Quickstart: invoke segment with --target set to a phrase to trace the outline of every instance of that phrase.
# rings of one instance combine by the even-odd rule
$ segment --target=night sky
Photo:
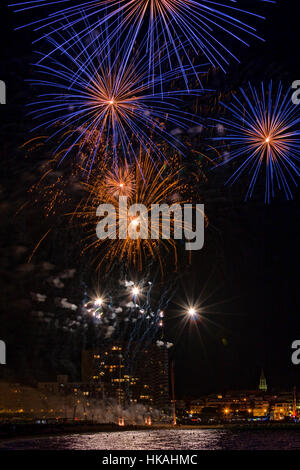
[[[187,299],[202,301],[206,297],[205,310],[209,311],[197,324],[187,326],[175,344],[172,356],[175,360],[177,397],[192,398],[204,393],[235,389],[254,389],[258,387],[260,371],[263,367],[270,387],[276,389],[289,389],[296,384],[300,388],[300,367],[291,364],[291,343],[300,338],[299,301],[299,190],[295,195],[294,201],[286,202],[280,196],[268,206],[264,205],[260,191],[253,200],[244,203],[241,184],[228,188],[223,186],[224,176],[220,171],[210,173],[207,191],[203,197],[210,224],[206,232],[205,248],[194,256],[192,266],[182,273],[177,294],[168,310],[165,332],[166,339],[173,341],[182,323],[179,316]],[[25,116],[25,105],[29,100],[31,90],[25,80],[31,76],[31,36],[27,30],[16,32],[12,30],[20,20],[3,6],[7,2],[1,2],[1,29],[4,33],[1,46],[0,79],[6,80],[8,105],[0,107],[1,171],[0,179],[1,191],[1,209],[7,203],[9,218],[2,214],[1,243],[1,253],[5,253],[10,247],[12,230],[23,230],[11,215],[9,208],[26,188],[20,174],[25,170],[30,173],[30,161],[24,162],[24,157],[18,148],[24,142],[31,122]],[[300,79],[299,46],[299,16],[292,1],[282,0],[275,6],[270,6],[267,21],[261,25],[261,32],[266,39],[265,43],[254,42],[250,49],[243,48],[239,54],[242,64],[230,67],[226,76],[221,75],[222,87],[235,89],[246,84],[248,79],[257,85],[262,80],[282,80],[287,88],[294,80]],[[1,280],[6,279],[1,288],[2,297],[6,298],[7,274],[9,271],[18,296],[18,278],[13,276],[15,261],[12,256],[11,265],[7,259],[1,267]],[[3,340],[2,330],[8,331],[0,323],[0,336]],[[30,236],[31,225],[25,227]],[[15,336],[15,345],[21,340]],[[2,303],[1,307],[5,310],[7,306]]]

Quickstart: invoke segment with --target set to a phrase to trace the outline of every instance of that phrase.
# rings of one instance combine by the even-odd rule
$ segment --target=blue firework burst
[[[131,51],[136,41],[141,42],[144,37],[145,45],[144,53],[148,56],[148,65],[153,71],[156,66],[155,56],[157,51],[167,44],[166,52],[172,69],[172,62],[176,61],[181,67],[182,74],[185,76],[184,64],[192,65],[193,60],[200,50],[213,66],[219,66],[224,70],[231,59],[238,59],[231,50],[232,42],[236,41],[248,46],[251,38],[262,39],[259,35],[255,26],[257,21],[265,19],[262,15],[240,8],[238,0],[226,0],[220,1],[204,0],[91,0],[74,2],[74,0],[27,0],[11,4],[17,12],[23,12],[27,10],[35,12],[43,8],[46,13],[44,18],[39,18],[29,24],[42,35],[66,27],[60,23],[66,19],[78,30],[81,39],[88,35],[90,27],[94,30],[105,27],[109,34],[109,42],[117,41],[120,36],[128,38],[128,47]],[[90,24],[88,29],[82,19],[82,11],[89,20]],[[272,0],[255,0],[256,3],[277,3]],[[102,43],[100,50],[106,45]],[[74,38],[69,38],[71,44]]]
[[[172,89],[173,83],[179,73],[178,69],[160,73],[153,77],[149,72],[147,61],[138,51],[128,56],[125,42],[121,48],[112,47],[108,44],[103,54],[99,55],[94,53],[99,48],[103,35],[91,29],[89,37],[82,41],[70,24],[66,31],[58,33],[57,39],[52,36],[47,40],[60,51],[55,56],[51,55],[46,62],[39,61],[35,64],[40,76],[32,83],[37,87],[45,90],[31,106],[30,116],[41,121],[33,130],[57,127],[49,139],[56,139],[61,136],[59,144],[55,149],[55,154],[60,154],[61,160],[74,151],[80,154],[88,147],[92,146],[86,167],[91,168],[99,150],[104,153],[104,158],[112,157],[115,165],[124,158],[130,162],[135,160],[141,147],[148,153],[161,159],[165,157],[161,149],[160,143],[166,143],[181,152],[184,146],[170,131],[170,127],[178,126],[187,130],[197,118],[179,107],[183,97],[202,94],[205,90],[201,88],[192,91]],[[62,46],[63,38],[75,37],[74,45]],[[157,54],[156,61],[159,69],[164,70],[164,60]],[[186,69],[187,76],[195,70]],[[163,92],[163,84],[168,88],[168,92]]]
[[[291,96],[288,90],[284,92],[281,82],[276,90],[271,81],[267,88],[263,84],[257,89],[249,84],[249,93],[240,88],[241,96],[233,95],[233,100],[230,105],[222,104],[231,116],[218,119],[218,123],[225,127],[225,136],[216,138],[216,140],[225,141],[221,148],[230,149],[229,157],[219,165],[233,163],[234,171],[227,183],[233,184],[244,174],[248,174],[250,178],[246,199],[252,197],[257,182],[262,174],[265,179],[265,202],[269,203],[274,196],[276,188],[283,191],[288,200],[293,198],[292,188],[297,186],[299,175],[300,143],[300,119],[299,108],[292,103]]]

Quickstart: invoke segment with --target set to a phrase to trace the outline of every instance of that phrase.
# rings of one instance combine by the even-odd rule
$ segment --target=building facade
[[[83,382],[90,382],[101,385],[105,391],[106,396],[117,399],[122,405],[126,402],[141,403],[147,406],[161,409],[168,408],[170,403],[169,390],[169,370],[168,351],[166,347],[153,344],[130,358],[126,345],[120,344],[114,344],[112,346],[94,351],[82,351],[82,378]]]

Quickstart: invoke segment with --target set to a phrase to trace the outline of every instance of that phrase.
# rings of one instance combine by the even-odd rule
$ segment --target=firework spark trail
[[[153,285],[153,282],[148,283],[148,288],[144,287],[144,291],[143,294],[146,298],[145,302],[140,306],[138,306],[140,313],[140,321],[136,322],[135,327],[132,332],[129,339],[127,349],[128,354],[130,349],[132,343],[138,338],[140,340],[136,344],[132,354],[133,361],[138,351],[143,343],[143,339],[149,332],[153,323],[152,319],[154,314],[151,308],[151,293]],[[140,333],[144,324],[146,327],[141,337]]]
[[[133,330],[128,343],[127,352],[128,358],[131,345],[132,343],[134,346],[130,353],[130,360],[128,364],[130,375],[134,375],[134,373],[136,358],[140,352],[147,348],[152,342],[159,330],[163,331],[161,312],[165,310],[172,299],[176,292],[176,281],[171,282],[160,291],[159,302],[155,309],[151,308],[152,302],[151,296],[153,288],[156,284],[156,277],[152,282],[148,282],[148,288],[145,288],[146,292],[144,295],[146,297],[145,302],[141,305],[139,307],[143,313],[140,319],[142,321],[134,323],[136,326]]]
[[[153,71],[156,67],[155,60],[155,54],[167,43],[166,54],[169,60],[171,69],[175,59],[185,77],[184,60],[191,65],[193,57],[201,50],[212,65],[220,67],[224,70],[230,59],[238,60],[226,44],[233,40],[248,47],[250,38],[261,39],[255,27],[250,23],[266,19],[261,15],[238,7],[236,0],[223,0],[223,3],[210,0],[143,0],[87,0],[71,6],[69,0],[55,1],[34,0],[26,2],[20,1],[11,5],[17,13],[28,11],[39,12],[40,8],[47,6],[52,12],[45,17],[33,21],[29,24],[44,37],[53,29],[62,30],[66,27],[62,22],[66,20],[79,31],[79,38],[83,39],[90,33],[82,17],[82,12],[89,19],[92,31],[105,27],[110,41],[117,41],[121,37],[128,38],[128,55],[132,50],[136,41],[145,40],[145,52],[147,56],[148,68]],[[274,0],[257,0],[256,4],[275,4]],[[65,46],[74,44],[75,38],[69,38],[65,40]],[[185,48],[181,50],[182,43],[186,43]]]
[[[169,282],[169,283],[160,294],[158,304],[156,309],[156,313],[152,312],[154,321],[153,321],[151,326],[155,327],[152,337],[147,340],[151,342],[155,336],[159,328],[163,326],[158,323],[162,322],[163,315],[162,317],[161,314],[168,306],[170,302],[174,296],[176,292],[177,276],[174,277],[176,278]],[[151,283],[150,287],[147,292],[147,299],[145,304],[143,308],[151,307],[151,297],[152,289],[156,282],[157,276],[156,276],[154,281]],[[145,331],[143,339],[147,334],[149,330]]]
[[[228,134],[214,139],[226,143],[220,147],[224,149],[229,145],[231,149],[229,158],[219,165],[237,162],[237,167],[226,183],[234,184],[244,172],[251,176],[246,198],[251,198],[261,173],[265,172],[265,202],[270,203],[271,199],[275,197],[275,187],[283,191],[288,200],[293,198],[291,186],[298,186],[296,180],[299,176],[300,144],[299,140],[300,132],[300,120],[299,109],[292,102],[289,92],[284,93],[282,84],[280,83],[276,92],[271,81],[267,89],[262,82],[260,90],[249,84],[249,94],[244,90],[240,88],[241,98],[233,94],[233,101],[230,105],[222,104],[231,115],[231,118],[220,118],[216,121],[223,125]]]

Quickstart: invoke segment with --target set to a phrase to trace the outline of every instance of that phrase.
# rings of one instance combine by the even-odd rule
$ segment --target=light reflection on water
[[[11,440],[2,442],[0,449],[15,450],[295,450],[300,449],[300,430],[265,430],[247,431],[213,430],[164,430],[134,431],[86,434],[80,435],[76,434],[61,436]]]

